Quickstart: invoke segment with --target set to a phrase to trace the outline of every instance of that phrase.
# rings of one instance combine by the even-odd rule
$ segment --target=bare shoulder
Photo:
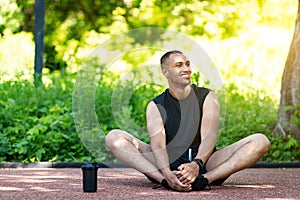
[[[159,114],[158,108],[157,108],[156,104],[152,101],[150,101],[147,106],[146,113],[148,115]]]
[[[214,91],[210,91],[207,95],[204,102],[204,108],[213,106],[214,107],[220,108],[218,107],[220,107],[219,103],[218,98]]]
[[[160,113],[156,105],[152,100],[148,105],[147,108],[146,114],[147,126],[148,132],[151,139],[155,138],[159,138],[161,141],[161,138],[164,134],[164,128],[163,121],[161,117]],[[159,136],[161,137],[156,137]]]
[[[148,104],[146,112],[146,116],[148,124],[150,123],[148,122],[155,120],[157,123],[157,120],[161,120],[161,116],[159,111],[156,105],[156,104],[152,101]]]

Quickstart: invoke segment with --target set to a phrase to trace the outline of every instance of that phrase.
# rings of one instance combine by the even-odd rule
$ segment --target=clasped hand
[[[175,171],[175,173],[181,183],[182,182],[184,184],[190,184],[194,182],[197,177],[199,173],[199,167],[196,163],[192,162],[191,163],[187,163],[183,164],[178,167],[178,171]]]
[[[187,163],[180,165],[176,171],[172,171],[172,173],[167,177],[166,178],[170,186],[174,189],[180,191],[189,191],[192,189],[191,185],[197,177],[199,173],[199,168],[197,164],[193,162],[189,163]]]

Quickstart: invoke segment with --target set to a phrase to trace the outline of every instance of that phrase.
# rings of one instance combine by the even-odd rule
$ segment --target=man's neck
[[[171,87],[170,85],[169,90],[170,94],[174,97],[179,100],[185,99],[190,93],[191,89],[190,85],[188,85],[184,87]]]

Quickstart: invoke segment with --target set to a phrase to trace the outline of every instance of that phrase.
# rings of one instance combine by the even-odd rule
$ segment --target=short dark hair
[[[183,54],[181,51],[177,50],[171,50],[173,51],[169,51],[164,54],[161,58],[160,61],[161,66],[162,68],[164,64],[168,61],[169,57],[173,54]]]

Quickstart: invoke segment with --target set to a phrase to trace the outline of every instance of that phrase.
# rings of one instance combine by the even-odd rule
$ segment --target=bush
[[[268,95],[266,91],[255,89],[250,87],[245,91],[243,91],[234,84],[230,84],[229,86],[225,86],[225,89],[218,95],[221,103],[221,108],[223,105],[223,113],[221,113],[222,118],[219,138],[217,144],[217,148],[222,148],[242,138],[254,133],[263,133],[268,137],[271,143],[271,149],[263,156],[262,161],[271,161],[275,162],[300,160],[300,145],[294,137],[290,136],[283,138],[279,136],[275,136],[272,131],[275,126],[277,121],[278,107],[277,103],[272,97]]]
[[[85,147],[76,131],[72,110],[72,93],[74,78],[71,74],[58,76],[52,75],[48,78],[53,82],[47,86],[42,86],[36,89],[30,81],[3,82],[0,86],[0,117],[0,161],[24,161],[28,162],[43,161],[111,161],[115,159],[104,145],[104,135],[99,146],[101,153],[94,157]],[[230,84],[218,93],[222,111],[221,115],[220,132],[216,148],[222,148],[244,137],[257,132],[265,133],[272,143],[270,151],[263,157],[261,161],[292,161],[299,160],[300,152],[300,144],[292,137],[283,138],[272,135],[272,129],[276,123],[277,113],[277,104],[265,91],[250,89],[246,92],[241,90],[234,84]],[[131,87],[129,82],[122,86],[118,82],[116,76],[107,76],[97,87],[95,95],[95,109],[99,123],[105,134],[111,129],[120,127],[130,132],[142,140],[149,143],[147,132],[139,130],[145,130],[145,112],[147,103],[156,95],[164,89],[153,85],[144,85],[135,90],[129,99],[129,107],[120,107],[117,113],[112,114],[111,101],[111,96],[116,85],[125,90]],[[128,113],[133,123],[142,129],[137,130],[127,120],[121,117]]]
[[[1,161],[55,161],[67,161],[80,159],[90,155],[82,145],[76,132],[72,115],[72,83],[63,77],[53,78],[53,84],[48,87],[43,87],[35,88],[32,83],[27,81],[9,82],[5,82],[0,85],[1,89],[0,91],[2,98],[0,101],[0,124],[1,128],[0,141],[0,157]]]

